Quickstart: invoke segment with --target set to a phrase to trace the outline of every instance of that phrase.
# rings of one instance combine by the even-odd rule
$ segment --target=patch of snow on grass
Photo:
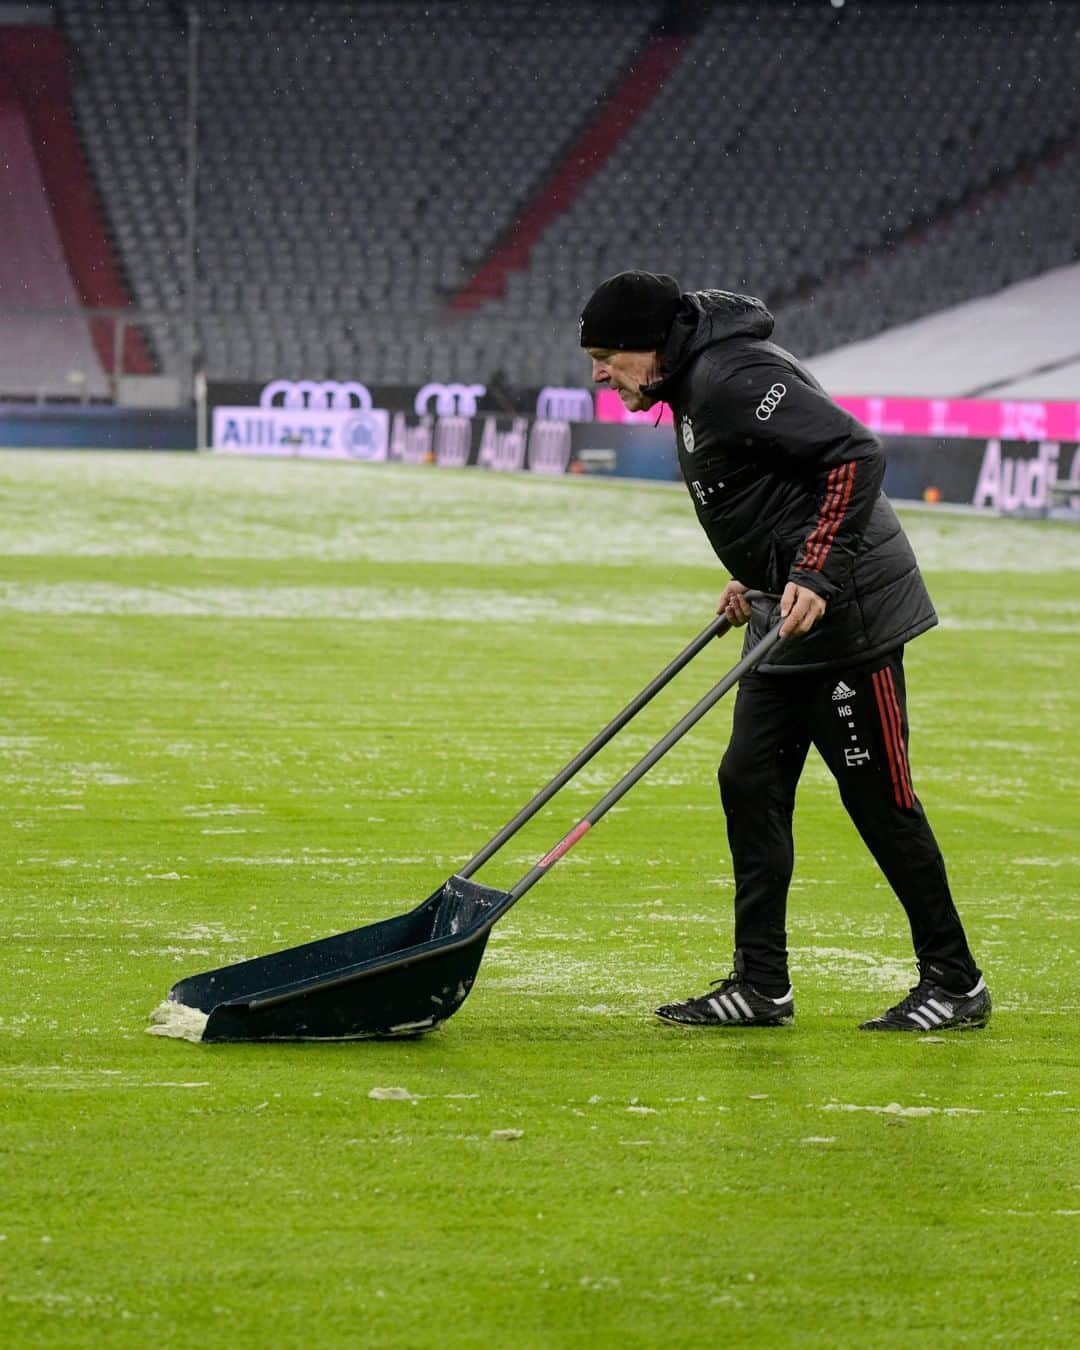
[[[935,517],[931,512],[902,511],[902,521],[922,568],[927,571],[959,572],[1006,571],[1013,573],[1080,569],[1080,532],[1064,527],[1033,521],[1003,519],[995,516]]]
[[[791,956],[792,968],[796,975],[807,969],[839,978],[843,986],[848,988],[897,990],[912,983],[913,973],[911,959],[884,958],[872,953],[831,946],[809,946],[793,950]]]
[[[984,1114],[981,1109],[959,1107],[905,1106],[893,1101],[885,1105],[863,1105],[833,1102],[822,1105],[821,1110],[852,1112],[867,1112],[894,1116],[913,1117],[923,1117],[937,1115],[946,1115],[950,1116]]]

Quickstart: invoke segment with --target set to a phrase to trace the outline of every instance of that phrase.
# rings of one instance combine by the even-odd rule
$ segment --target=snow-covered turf
[[[210,456],[53,453],[56,483],[42,486],[34,455],[0,452],[0,478],[13,496],[5,524],[6,555],[72,555],[78,557],[296,560],[513,565],[573,564],[708,563],[713,558],[680,486],[596,479],[574,482],[413,466],[320,464],[309,461],[257,461]],[[926,570],[1024,573],[1080,569],[1080,533],[1067,524],[1044,524],[923,509],[906,510],[905,524]],[[34,510],[20,510],[27,486],[37,499]]]
[[[996,1006],[989,1029],[956,1036],[864,1037],[855,1026],[903,994],[914,974],[903,915],[857,843],[821,762],[811,759],[800,793],[789,929],[798,1016],[792,1028],[702,1034],[660,1024],[652,1007],[704,989],[729,969],[731,878],[714,780],[731,710],[727,699],[494,929],[474,990],[437,1033],[391,1043],[214,1045],[199,1041],[201,1014],[161,1002],[178,978],[404,912],[436,889],[708,620],[723,579],[680,488],[342,464],[23,452],[1,454],[0,699],[5,980],[0,981],[0,1141],[6,1157],[0,1224],[0,1326],[11,1345],[374,1345],[699,1346],[704,1336],[724,1343],[903,1346],[922,1339],[1062,1345],[1075,1310],[1075,1030],[1080,1010],[1074,935],[1080,868],[1077,765],[1080,532],[1061,525],[905,510],[943,622],[908,650],[915,784],[932,818]],[[734,648],[717,643],[480,873],[491,885],[512,885],[731,663]]]

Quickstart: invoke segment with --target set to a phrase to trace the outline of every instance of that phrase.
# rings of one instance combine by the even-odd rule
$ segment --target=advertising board
[[[385,409],[366,408],[338,409],[316,411],[304,408],[259,407],[218,405],[212,410],[212,449],[235,453],[347,459],[378,461],[387,459],[388,450],[389,415]]]
[[[351,459],[547,474],[600,472],[677,482],[679,475],[667,407],[641,414],[629,414],[613,391],[547,387],[521,393],[527,413],[499,412],[488,407],[483,384],[455,383],[384,389],[357,381],[274,381],[264,386],[231,386],[217,393],[244,394],[251,402],[212,402],[213,448],[231,453]],[[965,504],[1011,514],[1060,514],[1073,519],[1080,511],[1080,495],[1067,490],[1080,479],[1080,404],[978,400],[838,398],[838,402],[880,435],[888,455],[884,489],[894,499]]]

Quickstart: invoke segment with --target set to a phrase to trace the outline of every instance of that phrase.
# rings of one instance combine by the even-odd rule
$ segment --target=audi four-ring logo
[[[581,422],[591,422],[594,416],[593,397],[587,389],[572,387],[545,386],[539,392],[536,408],[536,417],[542,419]]]
[[[283,407],[289,409],[304,409],[312,411],[360,409],[366,411],[371,410],[373,405],[372,395],[366,385],[353,381],[340,382],[330,381],[321,382],[302,380],[298,381],[276,380],[264,386],[259,397],[261,408]]]
[[[782,383],[775,383],[770,388],[757,407],[755,414],[758,420],[767,421],[787,392],[786,386]]]
[[[462,416],[471,417],[477,415],[477,402],[486,393],[486,386],[481,384],[444,383],[427,383],[418,390],[414,400],[414,408],[417,415],[422,416],[429,412],[431,399],[435,399],[435,409],[438,416]]]

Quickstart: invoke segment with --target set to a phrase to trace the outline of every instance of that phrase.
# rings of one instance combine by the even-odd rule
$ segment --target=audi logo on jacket
[[[673,409],[680,465],[699,519],[716,554],[733,577],[751,587],[779,594],[789,580],[814,590],[828,601],[825,614],[808,636],[778,647],[762,671],[822,669],[858,657],[875,658],[936,625],[937,618],[910,544],[882,488],[884,453],[873,433],[833,402],[806,368],[770,339],[774,318],[758,298],[714,290],[686,294],[661,357],[662,378],[645,391]],[[762,603],[748,626],[747,643],[757,642],[776,618]]]

